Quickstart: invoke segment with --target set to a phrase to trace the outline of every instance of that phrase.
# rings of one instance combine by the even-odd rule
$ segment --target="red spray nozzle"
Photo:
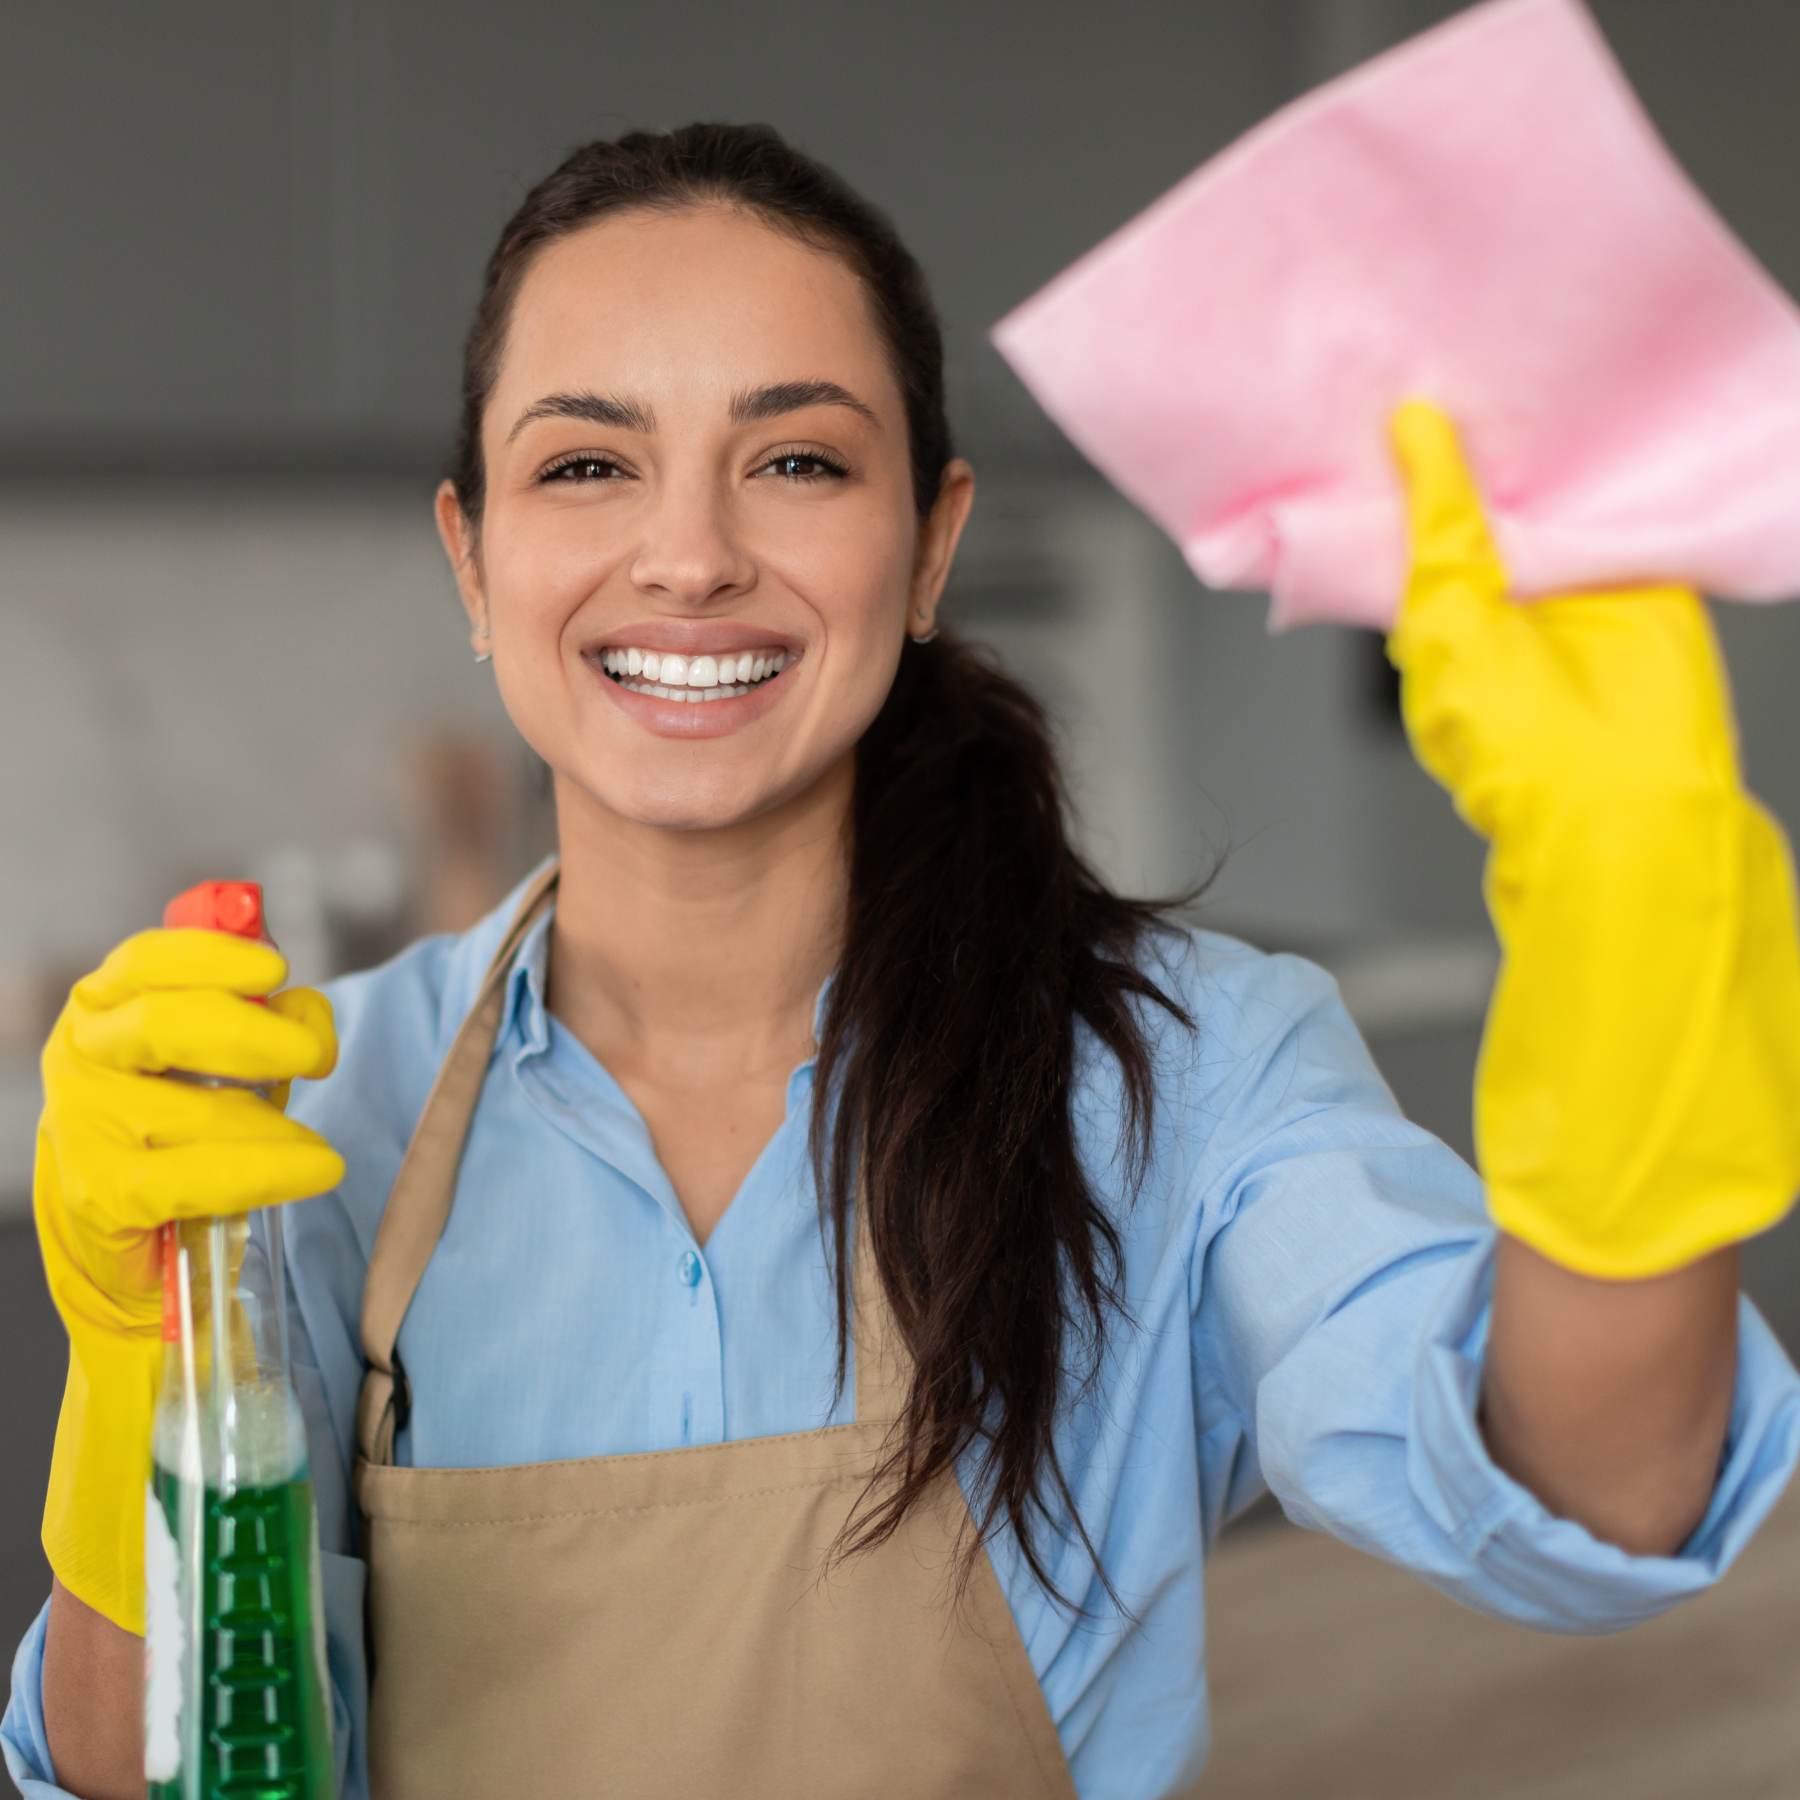
[[[199,883],[172,899],[164,909],[163,924],[165,928],[198,928],[218,930],[257,939],[265,937],[261,884],[254,882],[213,880]]]
[[[209,880],[194,885],[166,903],[162,921],[164,928],[197,928],[221,931],[273,944],[266,927],[261,884],[249,881]],[[247,996],[254,1004],[267,1006],[267,1000],[260,996]]]

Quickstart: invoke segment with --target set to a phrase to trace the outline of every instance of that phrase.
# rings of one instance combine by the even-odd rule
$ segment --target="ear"
[[[459,593],[473,631],[479,631],[487,625],[487,606],[475,549],[475,537],[464,514],[453,483],[446,478],[435,491],[434,510],[438,532],[452,567]]]
[[[944,469],[937,498],[921,532],[915,556],[908,611],[910,624],[914,620],[929,624],[952,565],[956,548],[972,507],[975,488],[974,469],[965,458],[953,458]]]

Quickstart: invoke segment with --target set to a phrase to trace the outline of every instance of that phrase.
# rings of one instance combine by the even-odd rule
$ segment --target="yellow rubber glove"
[[[51,1566],[65,1587],[123,1629],[144,1632],[143,1540],[154,1399],[162,1362],[159,1225],[174,1219],[226,1214],[324,1192],[342,1180],[344,1160],[321,1136],[282,1116],[293,1077],[322,1078],[336,1065],[337,1043],[329,1001],[314,988],[270,993],[287,975],[287,962],[273,946],[220,931],[158,928],[131,936],[74,986],[40,1057],[44,1097],[34,1172],[34,1214],[51,1295],[70,1337],[70,1362],[53,1452],[42,1537]],[[173,1068],[268,1083],[273,1096],[181,1083],[155,1072]]]
[[[1453,424],[1428,401],[1408,400],[1391,416],[1391,438],[1408,491],[1411,572],[1386,654],[1401,673],[1403,722],[1418,760],[1450,792],[1459,815],[1491,844],[1482,890],[1503,954],[1478,1060],[1474,1117],[1477,1158],[1494,1222],[1561,1264],[1592,1277],[1640,1278],[1672,1270],[1778,1223],[1800,1193],[1800,923],[1791,850],[1780,826],[1742,784],[1724,661],[1703,599],[1691,589],[1669,585],[1513,601]]]

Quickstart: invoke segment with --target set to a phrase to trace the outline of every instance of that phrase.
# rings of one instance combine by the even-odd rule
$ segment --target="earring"
[[[491,648],[474,652],[474,662],[479,663],[485,663],[491,660]],[[478,635],[485,638],[487,634],[485,627]]]
[[[938,628],[934,625],[930,631],[922,635],[914,634],[909,634],[913,642],[922,644],[932,642],[938,635]],[[919,614],[922,619],[927,615]]]

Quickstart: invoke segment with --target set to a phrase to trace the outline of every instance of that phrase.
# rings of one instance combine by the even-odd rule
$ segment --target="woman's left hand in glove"
[[[1386,654],[1400,672],[1403,723],[1418,760],[1450,793],[1459,815],[1490,843],[1483,893],[1503,953],[1476,1068],[1476,1156],[1495,1223],[1562,1265],[1595,1277],[1633,1279],[1667,1272],[1778,1223],[1800,1192],[1800,920],[1791,850],[1782,828],[1742,784],[1726,670],[1705,601],[1688,587],[1660,585],[1515,601],[1451,421],[1429,401],[1408,400],[1389,421],[1408,496],[1411,571]]]

